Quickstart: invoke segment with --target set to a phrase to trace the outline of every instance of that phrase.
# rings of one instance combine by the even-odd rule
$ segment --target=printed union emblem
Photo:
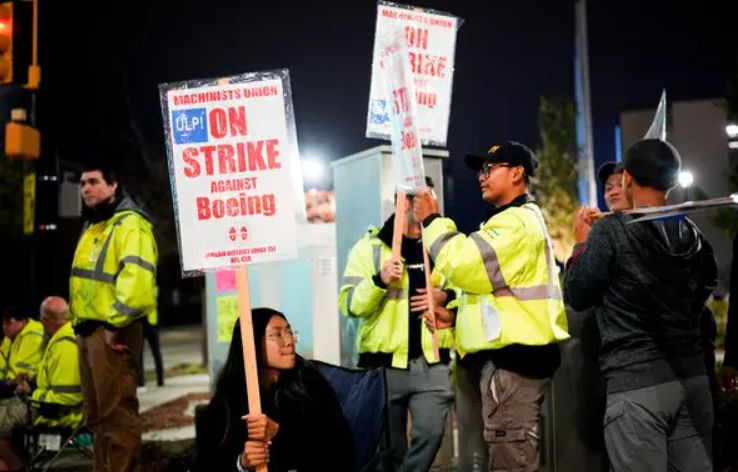
[[[207,142],[208,138],[208,131],[206,113],[206,108],[197,108],[195,109],[176,110],[172,112],[172,128],[175,144],[181,144]]]
[[[374,99],[376,100],[371,100],[370,106],[369,119],[369,123],[381,125],[385,123],[389,122],[389,118],[388,114],[386,110],[386,101],[384,100]]]

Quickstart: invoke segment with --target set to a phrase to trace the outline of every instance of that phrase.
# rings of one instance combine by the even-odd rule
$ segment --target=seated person
[[[263,414],[257,415],[247,414],[248,406],[240,322],[235,323],[229,354],[217,380],[215,393],[204,416],[207,422],[198,432],[198,470],[237,471],[268,465],[269,472],[301,471],[353,471],[355,461],[352,435],[335,394],[330,385],[310,363],[295,353],[295,337],[283,313],[267,308],[256,308],[252,313],[255,347]],[[325,453],[326,440],[331,444],[329,453]]]
[[[47,298],[41,303],[40,320],[49,339],[40,362],[37,377],[31,377],[24,373],[16,375],[16,395],[8,399],[0,400],[0,470],[17,470],[23,467],[22,460],[15,452],[9,439],[14,429],[25,424],[30,420],[34,426],[61,427],[77,428],[83,421],[82,399],[77,346],[73,330],[66,317],[67,304],[63,298],[53,296]],[[33,407],[29,416],[28,403],[39,405],[38,409]],[[29,396],[31,400],[24,399]]]
[[[12,396],[16,382],[16,377],[20,375],[31,376],[35,375],[38,364],[42,357],[44,341],[44,331],[41,323],[28,317],[15,307],[7,306],[3,313],[3,332],[5,337],[0,346],[0,380],[3,386],[2,391],[5,397]]]

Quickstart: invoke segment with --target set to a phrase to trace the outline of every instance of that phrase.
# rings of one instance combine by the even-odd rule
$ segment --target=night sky
[[[41,55],[49,131],[44,137],[54,143],[62,159],[73,162],[83,160],[85,144],[100,136],[128,141],[129,153],[122,152],[115,158],[130,159],[132,168],[138,166],[135,156],[142,148],[164,166],[164,145],[157,83],[224,76],[245,72],[283,68],[290,70],[301,154],[317,154],[333,160],[383,143],[364,137],[376,6],[372,1],[167,2],[151,0],[101,4],[98,9],[72,10],[66,2],[46,1],[42,19]],[[447,171],[453,178],[453,192],[446,196],[453,215],[465,231],[475,228],[485,211],[472,173],[460,162],[465,152],[481,152],[501,140],[514,139],[538,147],[537,107],[540,96],[573,96],[574,18],[573,1],[513,1],[417,1],[412,4],[447,11],[466,20],[458,32],[448,148],[452,156]],[[588,2],[591,70],[596,161],[600,162],[614,158],[614,128],[621,110],[654,107],[664,86],[671,100],[725,96],[730,67],[738,61],[736,26],[738,2],[703,2],[677,7],[674,1],[609,0]],[[132,121],[141,134],[132,132]]]

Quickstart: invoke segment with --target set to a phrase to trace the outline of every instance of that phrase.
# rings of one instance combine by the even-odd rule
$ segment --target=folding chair
[[[26,471],[47,471],[52,470],[52,466],[59,460],[63,453],[74,450],[81,454],[87,460],[92,461],[93,453],[89,446],[92,442],[91,432],[85,426],[85,422],[81,421],[78,425],[67,427],[52,427],[44,425],[33,425],[29,418],[28,425],[21,427],[19,432],[22,438],[23,447],[27,454],[26,461]],[[31,410],[35,410],[46,418],[58,418],[71,412],[81,411],[83,404],[71,405],[64,405],[37,401],[32,399],[28,399],[30,415]]]
[[[336,394],[353,436],[356,454],[357,465],[356,469],[361,472],[367,472],[376,468],[381,462],[385,462],[385,469],[389,470],[390,451],[389,434],[382,434],[388,422],[388,406],[386,380],[384,368],[362,369],[354,369],[332,365],[319,361],[310,361],[324,377],[332,387]]]

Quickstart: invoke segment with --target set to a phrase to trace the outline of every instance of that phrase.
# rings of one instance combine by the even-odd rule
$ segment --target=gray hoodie
[[[564,285],[567,302],[577,311],[596,306],[598,327],[601,335],[600,366],[606,379],[608,393],[645,387],[705,373],[701,343],[700,314],[706,300],[716,285],[717,268],[712,248],[690,219],[682,219],[628,224],[633,216],[617,213],[595,222],[586,244],[576,246],[566,276]]]

